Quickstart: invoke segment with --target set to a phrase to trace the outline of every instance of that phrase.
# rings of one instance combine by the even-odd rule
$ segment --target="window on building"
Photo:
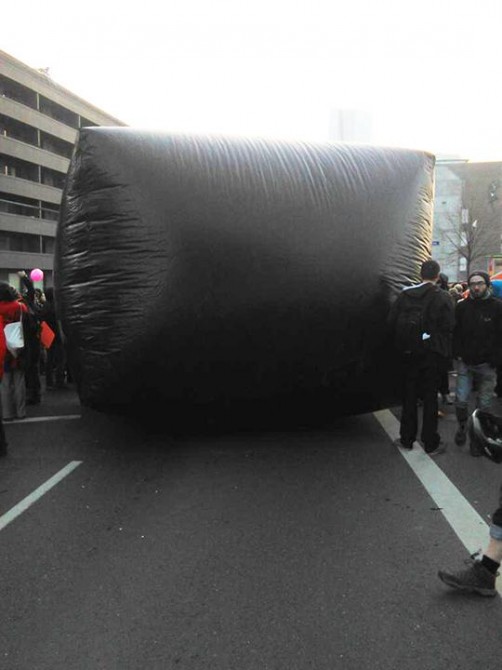
[[[30,253],[40,253],[41,249],[41,240],[39,235],[32,235],[28,234],[2,231],[0,231],[0,249],[6,251],[10,251]]]
[[[79,119],[78,115],[53,101],[43,96],[39,97],[40,112],[58,121],[75,129],[79,129]]]
[[[40,218],[52,221],[58,221],[60,208],[56,204],[36,200],[17,195],[0,192],[0,213],[4,213],[33,218]]]
[[[33,127],[27,124],[18,121],[2,114],[0,114],[0,134],[7,137],[35,146],[38,144],[38,137],[37,130]]]
[[[27,180],[38,182],[38,166],[32,163],[4,154],[0,154],[0,174],[8,175]]]
[[[43,167],[42,166],[41,173],[41,183],[45,185],[50,186],[61,189],[64,187],[65,179],[65,174],[58,171]]]
[[[17,215],[31,217],[39,217],[40,210],[39,201],[12,194],[0,192],[0,212]]]
[[[37,97],[36,92],[3,75],[0,75],[0,95],[37,110]]]
[[[55,238],[46,236],[42,236],[42,253],[47,254],[52,254],[54,253],[55,245]]]
[[[47,203],[42,200],[41,207],[41,218],[48,220],[54,221],[58,221],[59,215],[59,207],[51,203]]]
[[[66,158],[71,158],[74,145],[71,143],[44,132],[41,132],[40,145],[42,149]]]

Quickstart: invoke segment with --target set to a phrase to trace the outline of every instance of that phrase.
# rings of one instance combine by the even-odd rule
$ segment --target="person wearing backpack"
[[[418,400],[421,395],[423,401],[423,415],[421,437],[425,452],[434,456],[444,452],[437,428],[438,422],[438,381],[440,372],[448,358],[452,355],[451,342],[454,323],[454,308],[449,294],[436,286],[440,273],[440,266],[435,260],[427,260],[422,264],[420,273],[422,281],[418,286],[405,287],[392,306],[389,316],[389,323],[396,350],[401,359],[403,372],[402,411],[400,429],[400,437],[396,442],[397,446],[407,449],[412,449],[418,431]]]

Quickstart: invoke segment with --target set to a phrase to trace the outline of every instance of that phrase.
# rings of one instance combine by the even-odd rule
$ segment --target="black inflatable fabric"
[[[55,287],[59,313],[68,342],[71,365],[83,405],[137,416],[156,416],[167,426],[190,429],[200,426],[257,427],[268,424],[288,426],[325,423],[338,415],[370,411],[396,402],[395,363],[385,326],[390,303],[402,286],[418,279],[419,264],[430,256],[434,157],[423,152],[383,148],[172,135],[122,128],[88,128],[81,131],[68,174],[57,238]]]

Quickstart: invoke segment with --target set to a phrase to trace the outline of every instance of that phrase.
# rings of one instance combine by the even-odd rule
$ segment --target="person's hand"
[[[26,272],[23,270],[17,272],[18,276],[22,278],[27,276]]]

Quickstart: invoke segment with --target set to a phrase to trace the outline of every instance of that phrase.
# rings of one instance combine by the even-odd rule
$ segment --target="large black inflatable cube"
[[[385,327],[390,303],[402,286],[418,278],[420,263],[430,256],[434,158],[427,153],[397,149],[172,135],[121,128],[88,128],[81,131],[68,174],[56,244],[56,299],[82,404],[108,411],[121,411],[140,418],[158,416],[167,426],[189,429],[213,425],[233,427],[287,426],[323,424],[338,415],[374,410],[395,401],[395,362]]]

